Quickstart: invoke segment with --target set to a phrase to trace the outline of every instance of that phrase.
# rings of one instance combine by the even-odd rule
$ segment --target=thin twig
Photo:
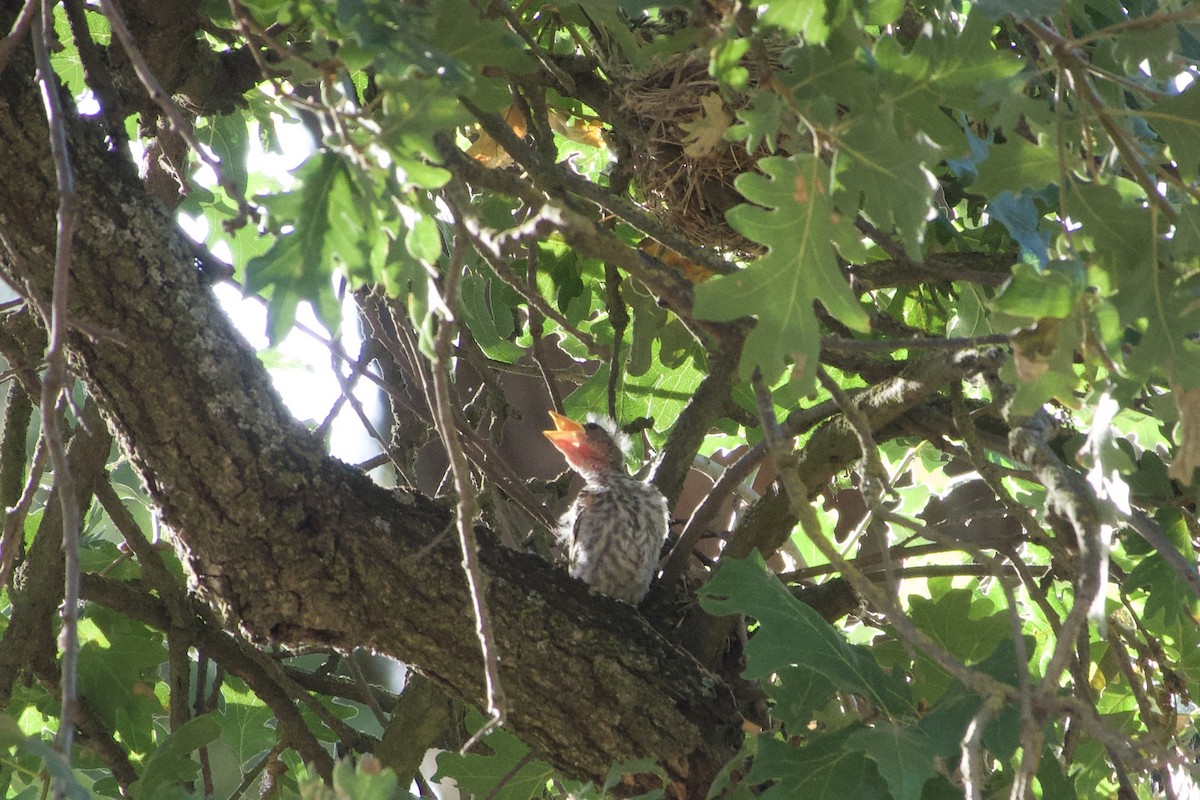
[[[529,751],[503,776],[495,784],[486,796],[485,800],[494,800],[498,797],[505,786],[530,763],[534,760],[534,755],[532,751]]]
[[[889,592],[866,577],[843,557],[824,532],[809,499],[810,492],[796,472],[793,454],[789,450],[788,441],[774,417],[774,408],[769,391],[757,372],[752,382],[768,449],[776,465],[781,483],[788,495],[792,512],[796,515],[804,532],[818,549],[841,573],[858,593],[885,615],[899,636],[968,688],[982,696],[985,703],[1015,700],[1016,688],[970,668],[912,622]]]
[[[1183,580],[1196,595],[1200,597],[1200,574],[1195,563],[1186,558],[1175,546],[1156,522],[1138,509],[1128,514],[1118,510],[1119,517],[1153,547],[1159,555]]]
[[[278,759],[288,745],[284,742],[280,741],[256,762],[243,774],[242,779],[229,796],[228,800],[239,800],[250,789],[269,763]]]
[[[0,41],[0,73],[4,69],[11,55],[29,28],[40,6],[40,0],[26,0],[8,35]]]
[[[26,483],[21,496],[16,505],[6,511],[3,535],[0,539],[0,586],[6,586],[24,531],[24,523],[40,484],[40,480],[45,470],[48,456],[44,433],[38,439]]]
[[[1200,17],[1200,5],[1189,5],[1178,11],[1131,18],[1100,28],[1090,33],[1072,40],[1072,45],[1079,46],[1103,38],[1115,35],[1127,30],[1137,30],[1163,26],[1181,22]]]
[[[432,375],[434,394],[434,417],[449,458],[457,497],[456,519],[468,591],[471,597],[477,632],[484,664],[486,710],[490,718],[464,745],[462,752],[467,752],[490,731],[503,723],[505,716],[504,696],[499,676],[499,657],[486,598],[485,576],[479,563],[474,524],[480,513],[459,431],[455,421],[449,378],[452,369],[451,356],[451,341],[458,324],[456,309],[459,277],[461,273],[463,257],[469,236],[456,203],[450,203],[456,222],[457,233],[450,262],[444,272],[442,307],[443,318],[435,336]]]
[[[669,587],[683,574],[691,554],[726,499],[750,474],[768,454],[766,440],[757,443],[726,469],[688,519],[676,543],[663,564],[662,573],[658,581],[661,586]],[[838,406],[831,400],[806,409],[801,409],[792,413],[782,427],[786,436],[793,437],[808,430],[824,419],[836,412]]]
[[[555,411],[563,413],[562,395],[553,371],[547,363],[546,345],[543,337],[544,317],[536,305],[531,304],[528,313],[528,323],[532,345],[531,349],[534,361],[546,387],[548,396]],[[536,241],[529,241],[527,245],[527,259],[526,282],[532,292],[536,289],[539,246]]]
[[[360,691],[364,702],[372,712],[378,722],[386,728],[389,722],[389,716],[380,706],[373,689],[369,683],[361,666],[356,659],[353,652],[345,656],[343,660]]]
[[[913,350],[960,350],[968,348],[1009,344],[1012,337],[1007,334],[992,334],[975,337],[963,338],[892,338],[885,340],[860,340],[835,337],[823,337],[821,341],[821,349],[845,352],[888,353],[904,349]]]
[[[62,509],[65,585],[62,613],[62,705],[59,731],[54,745],[69,763],[73,741],[78,700],[77,674],[78,668],[79,540],[82,529],[82,514],[74,477],[67,457],[63,417],[58,405],[69,385],[65,347],[71,253],[78,204],[68,144],[65,118],[58,91],[57,80],[50,63],[48,37],[53,29],[52,4],[47,0],[33,19],[31,34],[37,70],[36,78],[45,107],[59,199],[57,214],[55,262],[46,360],[47,368],[42,387],[41,404],[42,425]],[[65,789],[56,781],[55,794],[60,797]]]
[[[520,294],[528,303],[545,317],[553,321],[587,347],[589,353],[599,358],[607,357],[609,349],[596,342],[593,336],[581,330],[544,299],[536,289],[520,279],[514,270],[508,266],[501,242],[468,212],[464,212],[463,226],[467,234],[475,245],[477,250],[500,280]]]
[[[200,160],[213,170],[219,184],[238,206],[240,218],[232,223],[234,227],[256,214],[255,208],[248,202],[240,188],[225,173],[218,159],[213,156],[202,146],[191,124],[187,121],[177,103],[163,88],[139,49],[123,17],[111,0],[97,0],[102,12],[109,22],[111,30],[120,43],[134,69],[135,73],[151,99],[160,109],[174,131],[180,135]]]
[[[995,713],[989,704],[985,703],[972,718],[966,728],[962,744],[962,764],[961,769],[963,777],[964,800],[984,800],[985,777],[989,774],[983,754],[984,749],[983,740],[984,733]]]
[[[622,374],[621,365],[621,347],[624,334],[630,320],[628,312],[620,293],[620,275],[616,267],[606,263],[604,267],[607,313],[613,335],[613,343],[609,361],[609,372],[607,382],[607,401],[608,417],[619,422],[617,410],[617,393]]]

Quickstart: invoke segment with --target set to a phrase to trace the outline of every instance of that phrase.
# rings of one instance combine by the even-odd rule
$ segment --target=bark
[[[414,665],[449,691],[474,703],[481,699],[483,669],[448,509],[420,495],[384,491],[360,472],[324,455],[320,444],[288,414],[253,352],[231,327],[194,265],[191,247],[165,211],[147,197],[126,154],[109,151],[98,131],[74,119],[69,141],[79,192],[79,220],[70,288],[70,358],[169,525],[199,591],[227,620],[260,641],[370,647]],[[700,792],[742,739],[728,687],[658,634],[629,606],[596,596],[538,558],[502,549],[487,532],[480,535],[511,728],[542,757],[571,776],[602,779],[615,761],[651,756],[666,766],[676,794]],[[53,268],[55,187],[46,126],[24,45],[0,76],[0,223],[0,274],[27,294],[48,302]]]

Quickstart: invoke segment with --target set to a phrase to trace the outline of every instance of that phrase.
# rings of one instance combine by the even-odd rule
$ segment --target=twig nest
[[[725,252],[755,253],[760,248],[732,229],[726,221],[726,212],[745,200],[734,187],[736,177],[752,168],[765,151],[748,154],[742,144],[727,142],[723,137],[747,98],[726,92],[723,96],[716,80],[709,75],[707,51],[690,51],[676,55],[650,70],[634,75],[616,75],[625,111],[638,120],[638,130],[618,132],[629,139],[635,162],[630,166],[646,207],[697,244]]]

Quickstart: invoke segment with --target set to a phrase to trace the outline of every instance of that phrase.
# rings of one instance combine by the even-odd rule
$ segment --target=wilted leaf
[[[725,134],[733,120],[718,93],[714,92],[699,98],[703,110],[693,121],[679,124],[687,133],[682,140],[686,143],[683,151],[692,158],[700,158],[713,152],[722,142]]]
[[[479,137],[467,150],[467,154],[489,168],[503,168],[513,165],[513,158],[485,131],[481,131]],[[510,106],[505,115],[507,124],[517,138],[524,138],[526,134],[526,128],[527,122],[516,104]]]

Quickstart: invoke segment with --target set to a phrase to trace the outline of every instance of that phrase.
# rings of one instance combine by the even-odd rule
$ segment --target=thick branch
[[[385,491],[352,468],[325,456],[319,443],[288,415],[261,365],[235,332],[193,268],[192,250],[165,213],[148,201],[129,164],[77,123],[70,142],[81,174],[79,228],[72,284],[70,354],[177,539],[202,593],[253,636],[284,642],[370,647],[412,663],[451,692],[477,703],[482,697],[482,671],[457,549],[447,535],[450,511],[418,495]],[[740,727],[726,687],[653,631],[629,606],[588,595],[584,587],[535,557],[503,550],[485,533],[480,540],[513,731],[566,774],[602,779],[614,762],[651,755],[665,766],[677,792],[700,792],[741,741]],[[37,168],[0,175],[0,223],[25,263],[32,291],[48,296],[56,201],[51,171]],[[45,126],[23,71],[29,61],[18,52],[0,84],[0,158],[7,163],[47,165]],[[0,252],[0,271],[12,279],[13,257]],[[87,338],[80,330],[113,331],[120,337]]]

